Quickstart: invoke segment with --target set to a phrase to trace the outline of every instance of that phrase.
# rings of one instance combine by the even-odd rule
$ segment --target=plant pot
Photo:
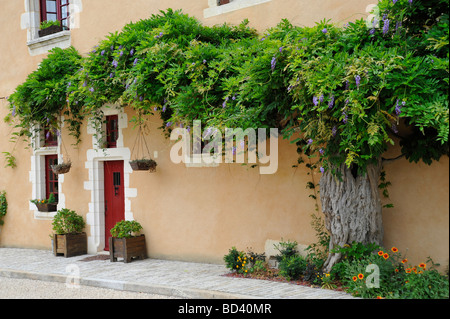
[[[56,174],[64,174],[70,171],[71,166],[71,162],[67,162],[69,163],[64,163],[56,165],[51,165],[51,167],[52,171]]]
[[[130,161],[129,163],[133,170],[138,171],[146,171],[155,172],[156,170],[157,163],[154,160],[150,159],[142,159],[140,160]]]
[[[145,238],[145,235],[142,235],[134,237],[128,238],[124,238],[110,237],[109,239],[110,261],[113,262],[117,261],[117,258],[122,258],[125,263],[131,262],[131,260],[137,258],[142,260],[147,258]]]
[[[85,232],[81,233],[73,234],[64,234],[62,235],[54,234],[53,239],[53,252],[55,256],[59,256],[70,257],[82,255],[87,254],[87,236]]]
[[[55,203],[35,203],[35,204],[38,209],[38,211],[43,212],[52,212],[57,211],[57,204]]]
[[[63,31],[63,30],[62,26],[61,26],[54,25],[49,27],[38,31],[39,37],[47,36],[48,35]]]

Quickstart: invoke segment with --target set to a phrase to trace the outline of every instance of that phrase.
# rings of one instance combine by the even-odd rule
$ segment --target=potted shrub
[[[53,251],[55,256],[63,255],[65,257],[69,257],[87,254],[87,235],[83,230],[85,226],[85,223],[82,217],[78,215],[75,211],[65,208],[58,211],[54,218],[52,223],[54,232],[53,237]]]
[[[38,31],[39,35],[39,37],[41,37],[55,33],[63,31],[63,29],[59,21],[43,21],[40,25],[40,30]]]
[[[52,193],[51,192],[48,199],[38,199],[30,200],[30,202],[34,203],[39,211],[42,212],[50,212],[57,211],[57,203],[55,197],[56,196]]]
[[[117,258],[122,258],[125,263],[131,262],[132,259],[136,258],[143,259],[147,258],[145,238],[145,235],[139,234],[142,228],[142,227],[137,221],[127,221],[123,220],[118,222],[111,230],[111,236],[109,240],[110,258],[111,262],[117,261]]]
[[[157,163],[154,160],[150,159],[136,159],[138,160],[133,160],[129,162],[132,169],[136,171],[140,171],[144,170],[146,171],[155,172],[156,170]]]

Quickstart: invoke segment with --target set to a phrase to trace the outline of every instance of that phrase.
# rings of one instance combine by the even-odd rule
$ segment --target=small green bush
[[[53,229],[55,233],[60,235],[65,234],[81,233],[85,227],[85,223],[82,217],[72,210],[65,208],[58,211],[54,217],[52,225],[53,225]]]
[[[1,191],[0,194],[0,225],[2,225],[4,224],[3,217],[6,215],[7,211],[8,204],[7,203],[6,197],[6,193],[5,191]]]
[[[237,247],[232,247],[227,255],[224,256],[224,260],[227,268],[238,273],[244,274],[248,272],[248,269],[246,269],[248,259],[246,255],[243,251],[239,251],[235,248]]]
[[[120,238],[130,238],[137,235],[142,229],[142,226],[136,221],[123,220],[118,222],[117,222],[115,226],[110,230],[110,232],[113,237]]]
[[[280,262],[285,258],[289,258],[294,256],[297,255],[297,247],[298,243],[295,241],[285,241],[281,240],[279,244],[274,244],[275,249],[278,250],[280,254],[276,257],[277,261]]]
[[[59,21],[51,21],[48,20],[41,22],[40,27],[41,30],[45,29],[52,26],[59,26],[61,25]]]
[[[291,280],[295,280],[300,279],[304,272],[306,268],[307,263],[305,258],[299,255],[292,255],[288,257],[284,257],[279,264],[280,275],[286,279],[290,281]]]

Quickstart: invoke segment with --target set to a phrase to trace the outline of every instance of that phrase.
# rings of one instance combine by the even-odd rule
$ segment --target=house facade
[[[0,227],[0,247],[51,249],[52,218],[56,212],[40,212],[29,200],[48,197],[53,192],[58,198],[58,209],[67,208],[74,210],[85,218],[89,254],[108,250],[108,232],[115,220],[137,220],[143,227],[142,233],[146,235],[148,257],[218,263],[232,246],[272,255],[274,243],[283,240],[297,241],[303,248],[318,240],[311,224],[313,214],[320,215],[306,185],[313,179],[317,183],[320,178],[320,172],[312,173],[305,166],[293,167],[297,162],[296,146],[281,138],[277,139],[277,167],[272,174],[262,174],[260,169],[236,163],[175,162],[171,156],[175,142],[167,139],[159,128],[162,122],[156,115],[149,120],[150,132],[145,142],[158,165],[155,173],[133,171],[130,165],[138,132],[130,122],[135,111],[119,105],[105,105],[103,110],[106,129],[113,138],[105,151],[98,146],[98,138],[89,120],[83,123],[81,143],[74,148],[73,139],[63,127],[61,135],[52,140],[45,139],[45,130],[37,131],[30,142],[11,143],[10,138],[14,128],[0,121],[0,151],[14,154],[17,160],[15,169],[0,164],[0,191],[5,190],[9,206],[4,225]],[[156,0],[117,1],[97,0],[35,0],[13,1],[0,0],[0,32],[3,40],[0,46],[0,116],[2,120],[9,112],[6,97],[34,71],[51,48],[73,46],[83,55],[87,55],[97,43],[111,32],[120,31],[125,24],[147,18],[169,8],[180,9],[207,25],[237,24],[248,18],[251,26],[262,32],[286,18],[294,25],[311,25],[326,18],[339,25],[366,17],[375,0],[334,1],[272,0],[230,0],[228,4],[213,0],[180,1]],[[394,203],[394,208],[386,209],[383,214],[386,247],[396,246],[413,262],[421,262],[429,256],[444,267],[448,265],[449,168],[447,156],[431,165],[410,163],[402,158],[383,167],[391,184],[389,202]],[[64,27],[59,32],[44,36],[38,35],[41,21],[59,19]],[[73,166],[68,174],[54,175],[48,167],[59,159],[70,159]],[[396,157],[400,152],[394,146],[385,157]]]

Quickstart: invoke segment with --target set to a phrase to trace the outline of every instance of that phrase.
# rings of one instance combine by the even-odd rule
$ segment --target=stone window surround
[[[92,136],[92,149],[87,149],[87,156],[85,166],[89,173],[88,180],[84,182],[84,189],[91,192],[91,202],[89,202],[89,210],[86,216],[86,226],[90,228],[90,236],[88,236],[88,253],[96,253],[104,250],[105,244],[105,227],[104,204],[104,173],[103,169],[105,161],[120,160],[124,161],[124,180],[125,220],[133,220],[134,218],[131,209],[131,201],[130,199],[137,196],[137,188],[129,188],[130,182],[130,175],[133,172],[129,163],[131,156],[131,152],[129,148],[124,146],[123,136],[122,131],[128,127],[128,120],[127,115],[119,105],[105,105],[102,110],[104,116],[111,115],[118,115],[119,123],[119,135],[116,148],[103,149],[98,147],[99,141],[103,139],[95,130],[91,123],[88,124],[87,133]]]
[[[42,135],[43,131],[36,127],[32,127],[33,134],[31,140],[33,148],[33,153],[31,157],[31,169],[29,173],[29,179],[32,184],[32,199],[42,199],[46,197],[45,166],[45,155],[58,155],[58,162],[62,162],[63,156],[61,153],[61,138],[58,134],[58,146],[45,147],[41,145],[43,140]],[[29,202],[29,208],[34,214],[34,219],[45,220],[52,220],[56,212],[40,212],[33,203]],[[65,196],[62,190],[62,185],[64,181],[64,174],[60,174],[58,177],[58,200],[57,211],[65,207]],[[64,123],[63,116],[59,122]]]
[[[27,30],[27,45],[31,56],[33,56],[47,53],[50,50],[55,47],[66,48],[70,47],[71,43],[71,31],[67,30],[42,37],[39,37],[38,33],[40,24],[40,5],[39,0],[25,0],[25,12],[21,17],[21,28]],[[81,12],[82,7],[81,0],[69,0],[69,9],[70,29],[79,28],[79,12]]]
[[[222,14],[238,10],[256,5],[272,1],[273,0],[230,0],[230,3],[221,5],[219,6],[217,0],[208,0],[208,8],[204,9],[203,16],[204,14],[204,18],[208,18],[216,16]]]

